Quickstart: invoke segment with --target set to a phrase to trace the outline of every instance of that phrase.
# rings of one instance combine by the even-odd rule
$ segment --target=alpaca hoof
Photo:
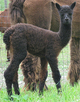
[[[73,85],[78,85],[78,82],[74,82],[69,84],[73,87],[75,86]]]
[[[62,94],[62,91],[60,87],[58,90],[58,94]]]
[[[10,96],[9,99],[11,101],[15,100],[13,98],[13,97]]]
[[[43,92],[39,92],[39,96],[43,96]]]

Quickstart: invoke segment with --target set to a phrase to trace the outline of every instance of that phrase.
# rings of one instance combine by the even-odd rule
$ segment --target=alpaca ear
[[[56,2],[56,6],[59,11],[61,10],[61,6],[57,3]]]
[[[71,9],[75,9],[74,8],[76,4],[76,2],[74,2],[70,7]]]

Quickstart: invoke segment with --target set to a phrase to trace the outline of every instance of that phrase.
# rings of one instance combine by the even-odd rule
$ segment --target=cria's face
[[[73,13],[69,6],[67,7],[62,7],[60,11],[61,21],[62,23],[66,25],[71,24],[72,19],[72,15]]]

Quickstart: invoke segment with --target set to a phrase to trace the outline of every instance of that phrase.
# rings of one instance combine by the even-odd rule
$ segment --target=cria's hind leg
[[[46,78],[47,78],[47,62],[46,58],[41,58],[41,65],[40,76],[40,80],[39,91],[39,95],[43,94],[43,90]]]
[[[12,58],[10,64],[4,73],[5,80],[7,88],[8,95],[11,96],[12,94],[12,85],[13,83],[15,93],[18,94],[19,94],[19,90],[17,78],[14,82],[14,79],[17,77],[15,77],[19,67],[19,65],[21,62],[26,56],[27,51],[26,50],[26,45],[25,40],[21,42],[20,40],[21,45],[20,43],[20,46],[17,42],[17,40],[15,44],[14,42],[12,43],[13,45],[12,49],[13,47],[13,56],[10,58]]]
[[[18,72],[16,72],[13,79],[13,85],[15,93],[16,94],[20,95],[18,94],[20,94],[19,90],[18,79]]]
[[[19,62],[16,62],[18,61],[13,59],[8,67],[4,73],[5,80],[7,88],[8,95],[11,96],[12,94],[12,87],[13,79],[15,75],[15,74],[17,71],[19,66]],[[18,94],[18,93],[17,92],[17,94]]]

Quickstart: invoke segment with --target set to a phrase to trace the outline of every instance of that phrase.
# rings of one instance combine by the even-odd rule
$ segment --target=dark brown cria
[[[7,88],[8,95],[12,96],[12,83],[15,91],[15,94],[19,94],[20,93],[19,90],[18,82],[16,73],[17,73],[19,66],[19,65],[24,58],[25,58],[27,54],[26,50],[27,51],[32,54],[36,56],[40,57],[41,63],[40,76],[39,93],[40,94],[44,93],[43,92],[43,89],[47,75],[47,62],[49,62],[52,72],[52,76],[56,85],[58,92],[60,92],[61,87],[60,80],[61,76],[59,71],[58,68],[58,63],[57,58],[60,52],[68,43],[70,39],[71,35],[71,26],[72,22],[73,8],[74,8],[76,3],[75,2],[69,6],[68,5],[62,6],[61,6],[57,3],[56,2],[56,6],[59,12],[60,18],[60,27],[58,32],[55,32],[38,27],[30,24],[20,23],[13,26],[7,29],[4,34],[3,40],[6,45],[6,48],[9,49],[10,49],[11,55],[11,60],[10,64],[4,73],[5,80]]]

